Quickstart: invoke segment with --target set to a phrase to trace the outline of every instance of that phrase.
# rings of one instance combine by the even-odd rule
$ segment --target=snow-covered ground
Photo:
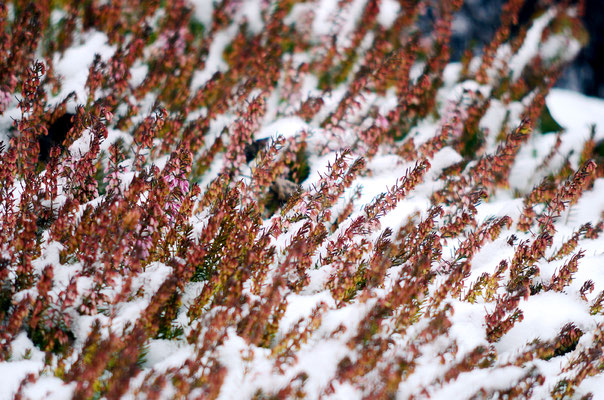
[[[392,229],[392,242],[404,243],[406,235],[396,236],[404,226],[416,226],[434,211],[433,195],[457,178],[442,171],[464,159],[451,142],[426,159],[431,164],[421,181],[363,233],[350,238],[346,233],[355,219],[365,216],[370,205],[380,204],[379,197],[410,176],[417,160],[404,157],[398,150],[412,138],[416,151],[448,124],[453,124],[469,93],[491,95],[492,86],[461,77],[459,64],[449,64],[444,71],[444,84],[436,94],[439,116],[429,115],[412,127],[407,138],[395,143],[384,143],[342,192],[331,209],[333,217],[312,215],[310,199],[326,180],[338,154],[354,144],[360,129],[348,121],[341,132],[321,124],[336,108],[347,91],[347,81],[324,94],[315,75],[307,74],[301,87],[299,103],[310,96],[323,96],[324,106],[310,122],[288,111],[278,94],[266,100],[267,110],[253,137],[294,140],[305,132],[310,174],[301,184],[306,197],[281,219],[281,231],[269,238],[276,252],[263,283],[267,289],[279,277],[305,222],[334,228],[310,256],[311,265],[301,288],[281,286],[282,307],[268,345],[253,343],[236,326],[251,310],[234,311],[229,304],[217,305],[191,321],[188,312],[208,282],[190,282],[183,285],[180,308],[172,324],[183,332],[173,339],[153,338],[146,340],[140,370],[123,384],[129,386],[123,398],[144,398],[155,379],[165,376],[158,398],[177,396],[181,376],[224,379],[216,396],[221,399],[294,398],[358,399],[385,396],[385,386],[397,398],[455,399],[505,396],[506,391],[531,385],[533,398],[549,398],[565,379],[575,379],[589,354],[593,368],[576,387],[575,398],[591,393],[595,399],[604,397],[602,342],[604,311],[593,306],[604,289],[604,235],[580,236],[577,247],[557,258],[557,251],[587,223],[596,228],[604,216],[604,177],[595,179],[573,205],[568,203],[554,219],[555,234],[542,255],[531,264],[539,270],[530,279],[532,293],[517,297],[517,306],[505,313],[520,311],[522,317],[496,340],[489,336],[486,321],[509,296],[510,269],[504,270],[489,296],[486,288],[474,297],[468,296],[483,275],[496,276],[502,261],[512,265],[523,244],[533,245],[541,238],[537,223],[528,230],[518,229],[526,198],[548,176],[555,176],[567,162],[576,172],[586,160],[580,159],[586,142],[604,140],[604,100],[553,88],[546,97],[547,110],[563,129],[560,134],[540,131],[537,124],[513,161],[507,184],[491,188],[472,214],[473,222],[453,237],[442,236],[449,215],[459,216],[472,207],[456,209],[454,205],[434,217],[433,233],[441,235],[436,241],[443,253],[430,267],[435,273],[414,301],[389,311],[372,327],[372,316],[397,298],[393,293],[404,290],[412,265],[407,261],[387,267],[382,282],[344,301],[337,297],[337,273],[345,270],[346,253],[363,249],[362,266],[367,269],[385,229]],[[141,320],[158,289],[174,272],[175,267],[155,260],[133,277],[130,298],[89,314],[76,311],[79,299],[68,310],[73,341],[71,353],[61,357],[49,355],[34,345],[24,329],[10,341],[10,357],[0,363],[0,400],[13,398],[20,386],[24,398],[64,399],[73,396],[78,386],[64,374],[79,358],[96,320],[101,324],[100,337],[128,330],[130,324]],[[72,90],[77,94],[67,109],[86,102],[88,69],[96,53],[107,62],[117,49],[103,32],[89,31],[54,61],[55,73],[62,78],[62,89],[47,101],[56,105]],[[500,48],[489,77],[497,75],[497,62],[508,62],[512,80],[517,79],[535,54],[557,60],[563,50],[570,59],[578,50],[579,43],[559,36],[541,44],[541,33],[556,15],[552,10],[537,18],[524,43],[513,55],[510,46]],[[202,88],[218,70],[228,74],[229,64],[221,57],[244,19],[253,33],[264,30],[260,1],[248,1],[233,17],[233,25],[215,34],[205,65],[194,73],[191,88]],[[59,256],[65,245],[42,233],[40,254],[32,263],[38,276],[48,264],[54,268],[51,298],[60,306],[59,294],[74,280],[80,294],[92,293],[93,278],[81,274],[82,262],[69,263]],[[296,4],[290,12],[301,17],[312,11],[314,33],[320,40],[333,33],[338,19],[348,21],[337,34],[343,46],[367,2],[354,0],[339,14],[335,0]],[[498,133],[510,134],[519,125],[531,94],[520,100],[504,102],[493,97],[478,126],[486,133],[482,156],[496,154],[503,141]],[[464,264],[458,250],[479,229],[507,216],[499,234],[484,239],[456,287],[449,282],[455,268]],[[383,117],[396,106],[398,100],[393,90],[381,95],[366,92],[357,115],[367,115],[371,107]],[[535,356],[538,345],[561,339],[569,323],[580,335],[575,347],[547,357]],[[215,321],[232,318],[212,349],[204,349],[191,338],[192,333],[209,337]],[[211,119],[206,138],[214,138],[236,122],[237,114],[230,110]],[[0,118],[1,140],[8,142],[12,120],[22,118],[15,98]],[[222,170],[226,157],[218,155],[198,182],[203,193]],[[130,145],[132,132],[112,124],[100,149],[106,150],[119,139]],[[580,253],[576,271],[561,290],[549,289],[562,269]],[[269,291],[254,290],[251,276],[242,289],[250,307],[263,305]],[[195,17],[209,27],[214,2],[195,1]],[[210,214],[208,207],[189,219],[193,233],[205,230]],[[377,22],[386,27],[393,23],[387,12],[400,12],[397,2],[386,1]],[[89,149],[89,136],[84,136],[68,149],[76,160]],[[242,166],[239,177],[245,185],[252,185],[257,160]],[[200,379],[184,393],[191,398],[203,398],[207,382]],[[134,120],[139,121],[150,112],[155,99],[149,96],[136,100],[142,112]],[[133,87],[142,82],[148,69],[136,63],[131,70]],[[338,227],[331,223],[354,197],[352,212]],[[107,298],[118,295],[123,280],[102,289]],[[14,294],[13,302],[38,294],[36,287]],[[411,303],[418,305],[409,324],[400,323]],[[359,145],[347,159],[348,164],[365,154]],[[459,175],[467,178],[480,157],[476,157]],[[79,207],[80,218],[86,206],[99,207],[103,196]],[[268,230],[281,216],[266,217],[261,225]],[[164,154],[151,162],[163,169],[169,158]],[[135,173],[125,171],[121,177],[125,188]],[[338,244],[343,252],[332,258],[330,244]],[[103,373],[97,383],[111,379],[111,372]],[[356,337],[369,329],[373,335],[364,339]],[[535,209],[546,215],[546,201]],[[23,185],[15,182],[15,199]]]

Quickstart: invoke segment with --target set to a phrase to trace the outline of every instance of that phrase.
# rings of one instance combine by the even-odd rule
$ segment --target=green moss
[[[325,91],[330,89],[332,85],[332,75],[330,71],[328,70],[321,74],[318,79],[318,86],[320,89]]]
[[[229,42],[225,47],[223,53],[223,58],[226,62],[230,64],[229,61],[231,59],[231,55],[232,55],[234,51],[234,47],[232,42]],[[229,66],[232,67],[232,65]]]
[[[353,68],[354,64],[356,60],[356,52],[352,52],[336,69],[333,77],[333,81],[336,85],[345,82]]]
[[[0,321],[5,319],[3,318],[8,312],[12,304],[13,289],[12,291],[8,278],[5,284],[4,282],[0,288]],[[8,260],[0,259],[0,265],[4,265],[4,264],[8,266]]]
[[[288,175],[288,179],[297,184],[300,184],[307,179],[310,174],[310,167],[308,159],[308,155],[306,152],[307,144],[303,143],[299,150],[296,152],[295,159],[292,164],[287,165],[290,171]]]
[[[558,124],[551,114],[546,104],[542,110],[539,120],[538,125],[540,130],[543,134],[550,133],[555,133],[559,132],[563,130],[562,126]]]
[[[347,302],[352,301],[358,292],[366,288],[368,280],[367,279],[367,270],[366,265],[362,265],[357,271],[353,279],[354,285],[348,288],[344,294],[342,300],[343,302]]]
[[[97,162],[95,166],[96,169],[95,174],[95,179],[97,183],[97,189],[99,196],[103,196],[106,192],[106,189],[108,185],[108,182],[105,182],[105,172],[103,166],[102,160],[105,156],[105,152],[103,150],[99,156]]]
[[[170,340],[181,336],[184,332],[182,327],[174,324],[173,321],[177,317],[179,309],[182,303],[179,293],[175,292],[164,305],[158,316],[159,321],[158,322],[159,325],[157,333],[155,337],[158,339],[166,339]]]
[[[595,156],[604,157],[604,140],[600,140],[602,141],[597,142],[593,150],[593,153]]]
[[[473,158],[484,143],[485,139],[484,132],[480,129],[475,129],[471,131],[464,131],[462,138],[462,144],[460,154],[465,158]]]
[[[203,23],[196,18],[195,17],[191,17],[188,24],[190,32],[197,38],[199,38],[203,36],[205,32],[205,27]]]
[[[559,381],[554,388],[551,393],[553,399],[559,399],[570,398],[574,392],[573,385],[568,380],[564,379]]]
[[[65,354],[71,346],[75,339],[75,336],[62,320],[54,326],[46,327],[46,322],[41,321],[34,329],[28,329],[28,336],[37,347],[44,351],[56,354]],[[57,337],[60,332],[68,340],[64,343],[60,342]]]
[[[156,31],[151,31],[148,36],[147,39],[146,45],[150,45],[154,43],[158,38],[158,35]]]
[[[209,250],[201,265],[198,266],[192,280],[195,282],[208,280],[212,275],[216,273],[216,268],[219,264],[223,256],[223,250],[225,247],[235,229],[239,229],[233,221],[234,219],[232,214],[225,217],[221,222],[219,231],[212,242]]]
[[[136,365],[140,368],[144,368],[147,362],[147,359],[150,348],[148,344],[144,344],[140,349],[139,353],[137,357]]]

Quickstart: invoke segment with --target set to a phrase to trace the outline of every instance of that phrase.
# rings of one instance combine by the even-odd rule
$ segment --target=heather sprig
[[[208,15],[185,1],[115,1],[0,3],[0,126],[11,126],[0,149],[0,358],[9,365],[21,356],[12,353],[26,337],[45,360],[14,384],[17,399],[49,378],[76,398],[229,398],[286,398],[345,397],[350,392],[369,399],[438,396],[479,372],[487,377],[515,367],[523,371],[495,387],[486,380],[470,391],[477,397],[525,397],[548,392],[554,399],[574,395],[588,377],[602,373],[600,318],[604,301],[596,275],[585,281],[582,268],[601,255],[593,249],[601,239],[602,215],[591,221],[560,217],[594,199],[601,175],[596,126],[583,146],[570,152],[571,130],[561,132],[531,173],[523,171],[526,153],[545,142],[539,128],[545,101],[570,57],[559,50],[586,43],[578,17],[585,2],[544,2],[536,6],[538,24],[518,26],[524,1],[510,0],[503,7],[500,27],[478,57],[468,48],[460,69],[448,61],[460,1],[340,1],[332,11],[321,2],[260,1],[256,10],[244,1],[226,1],[208,6]],[[586,311],[581,319],[562,322],[550,340],[531,339],[508,351],[513,327],[525,333],[532,302],[543,296],[575,296]],[[71,58],[88,57],[77,74],[64,71]],[[169,362],[157,363],[158,348],[170,348]],[[542,181],[531,190],[517,183],[524,178]],[[551,276],[539,276],[554,262],[561,263]],[[481,343],[467,342],[464,323]],[[86,53],[100,37],[104,47]],[[537,49],[527,58],[522,53],[533,45]],[[66,123],[55,136],[58,120]]]

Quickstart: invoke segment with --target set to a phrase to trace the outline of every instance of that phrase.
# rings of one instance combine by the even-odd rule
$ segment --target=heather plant
[[[0,366],[27,361],[32,368],[11,374],[0,395],[28,398],[51,395],[81,399],[159,398],[423,398],[449,395],[458,398],[588,398],[603,373],[604,282],[601,277],[603,227],[601,126],[586,126],[583,139],[553,123],[547,101],[561,72],[588,38],[580,22],[584,1],[541,1],[527,24],[517,23],[525,1],[506,1],[498,30],[484,49],[468,48],[461,63],[450,63],[450,40],[461,1],[234,1],[208,2],[166,1],[15,1],[0,4]],[[547,302],[546,314],[566,303],[570,312],[550,323],[549,337],[531,330]]]

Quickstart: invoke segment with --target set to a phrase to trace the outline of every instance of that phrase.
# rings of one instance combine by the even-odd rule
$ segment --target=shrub
[[[88,1],[0,3],[0,116],[8,143],[0,147],[0,361],[13,363],[24,332],[42,358],[31,375],[10,377],[21,384],[13,395],[28,397],[37,384],[52,392],[66,389],[73,398],[165,397],[310,398],[343,396],[351,391],[366,398],[423,397],[453,389],[458,397],[561,397],[575,393],[586,378],[602,373],[602,293],[593,297],[594,281],[574,282],[587,253],[578,246],[596,242],[603,228],[602,215],[575,226],[570,215],[601,182],[595,131],[576,153],[567,144],[578,142],[555,121],[545,102],[560,73],[587,39],[580,21],[583,1],[541,2],[528,26],[516,26],[523,0],[509,0],[504,7],[499,30],[483,49],[469,48],[462,63],[450,64],[449,44],[460,1],[340,1],[330,14],[328,1],[309,3],[290,1],[212,3],[211,17],[184,1]],[[518,343],[510,331],[526,332],[524,307],[563,295],[582,316],[564,322],[549,338]],[[519,172],[535,143],[551,145],[529,171]],[[484,218],[485,203],[499,209],[510,201],[520,210]],[[161,348],[183,351],[162,365],[156,361]],[[508,374],[496,384],[480,377],[498,373]],[[555,144],[541,134],[557,131]],[[558,367],[539,368],[551,359]]]

